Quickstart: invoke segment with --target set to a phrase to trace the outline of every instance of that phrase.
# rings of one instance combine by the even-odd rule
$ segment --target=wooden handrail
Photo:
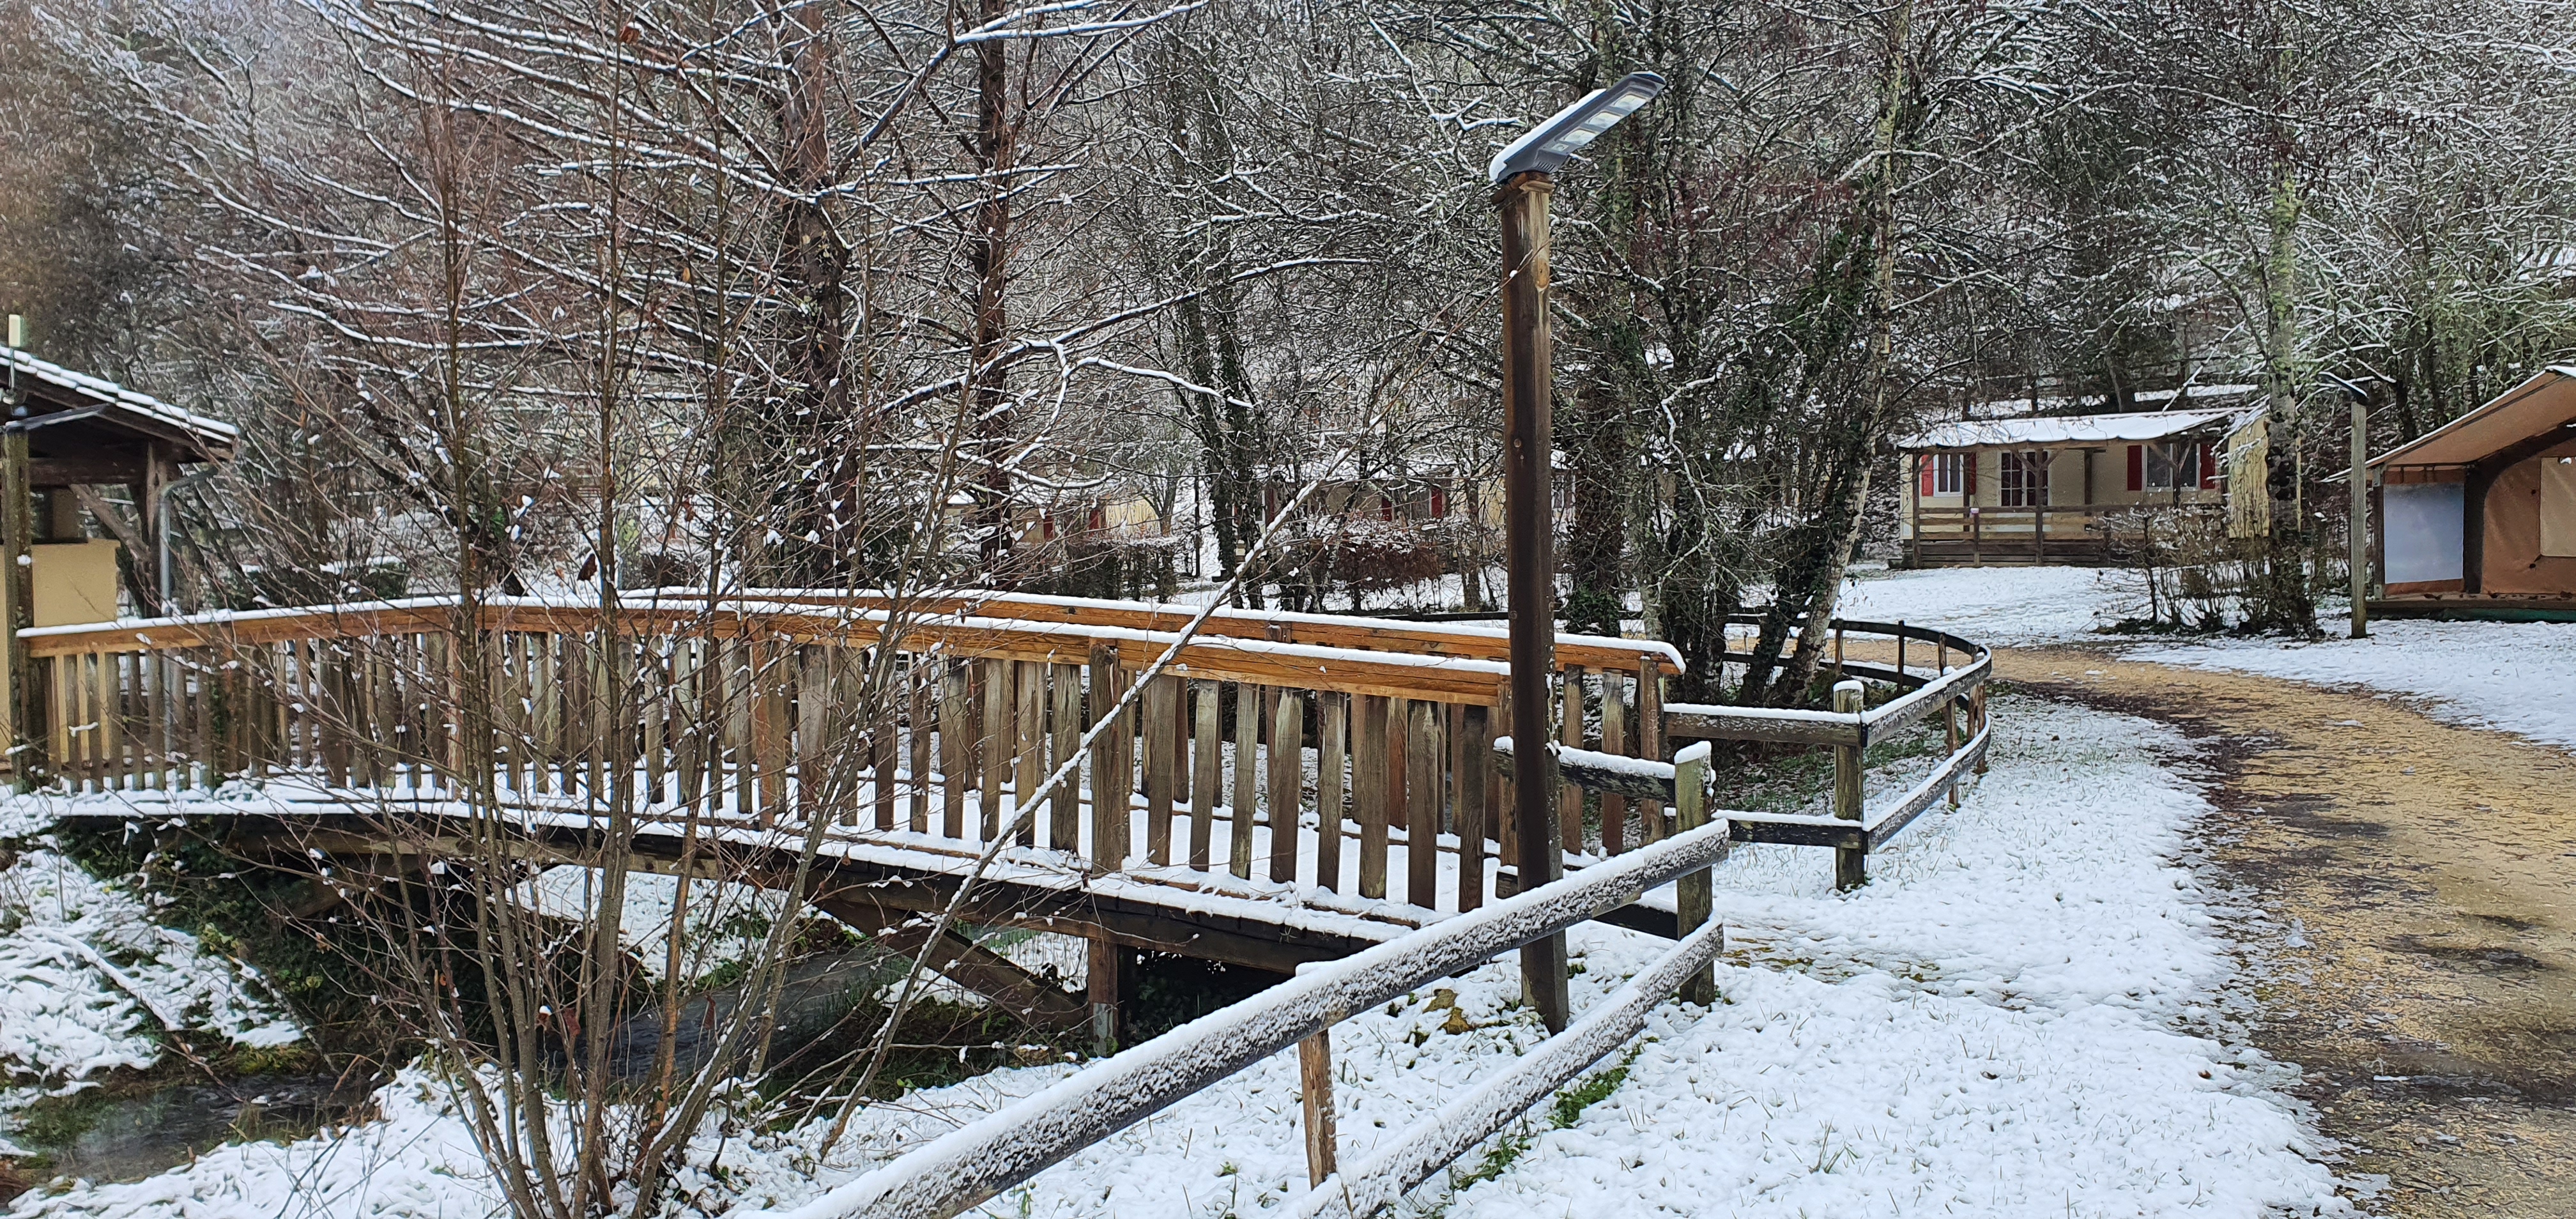
[[[1716,820],[1616,859],[1325,965],[1079,1071],[1039,1092],[949,1132],[792,1211],[788,1219],[948,1219],[1088,1147],[1359,1012],[1634,900],[1648,890],[1709,868],[1726,853],[1726,812]]]

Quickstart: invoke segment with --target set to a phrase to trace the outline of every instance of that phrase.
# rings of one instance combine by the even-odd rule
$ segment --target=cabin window
[[[2201,482],[2200,445],[2189,442],[2158,442],[2144,445],[2144,489],[2151,491],[2167,491],[2196,488]]]
[[[2540,532],[2541,536],[2540,553],[2546,557],[2576,557],[2576,457],[2561,456],[2541,458]]]
[[[2001,456],[1999,471],[1999,495],[2002,506],[2021,507],[2045,506],[2048,502],[2048,479],[2050,454],[2045,451],[2016,452],[2007,450]]]
[[[1966,455],[1958,453],[1941,453],[1932,455],[1932,494],[1942,496],[1954,496],[1962,493]]]

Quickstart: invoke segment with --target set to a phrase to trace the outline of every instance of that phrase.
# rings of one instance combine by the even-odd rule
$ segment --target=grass
[[[1614,1094],[1623,1085],[1649,1038],[1630,1047],[1613,1067],[1584,1078],[1556,1095],[1548,1110],[1546,1130],[1568,1129],[1578,1122],[1587,1109]],[[1481,1182],[1497,1179],[1535,1140],[1539,1133],[1525,1123],[1506,1132],[1473,1171],[1451,1177],[1451,1191],[1453,1195]]]

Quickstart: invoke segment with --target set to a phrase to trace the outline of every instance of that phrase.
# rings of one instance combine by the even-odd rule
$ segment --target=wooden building
[[[5,424],[0,424],[0,565],[11,577],[0,581],[0,610],[13,629],[0,673],[0,706],[15,711],[24,652],[14,629],[110,621],[126,611],[156,613],[166,537],[164,492],[188,465],[230,459],[239,439],[233,426],[185,411],[138,392],[52,364],[16,348],[0,346],[7,360]],[[107,507],[96,487],[126,486],[135,510],[129,522]],[[130,598],[120,598],[120,567],[129,567],[135,577]],[[87,518],[126,540],[90,536]],[[120,550],[131,543],[132,564],[119,564]]]
[[[2104,517],[2153,509],[2219,512],[2226,503],[2228,466],[2262,457],[2245,442],[2263,429],[2244,426],[2262,413],[2229,408],[2130,413],[1961,420],[1940,423],[1897,441],[1907,472],[1900,529],[1907,566],[1982,564],[2100,564],[2114,557]]]
[[[2460,418],[2370,462],[2379,508],[2373,515],[2379,593],[2371,612],[2391,616],[2458,616],[2576,621],[2576,367],[2552,367]]]

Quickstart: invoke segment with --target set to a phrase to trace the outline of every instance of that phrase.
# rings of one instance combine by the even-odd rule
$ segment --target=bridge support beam
[[[1116,1052],[1122,1039],[1123,1002],[1133,987],[1136,964],[1135,951],[1105,936],[1090,937],[1087,982],[1094,1056],[1105,1057]]]

